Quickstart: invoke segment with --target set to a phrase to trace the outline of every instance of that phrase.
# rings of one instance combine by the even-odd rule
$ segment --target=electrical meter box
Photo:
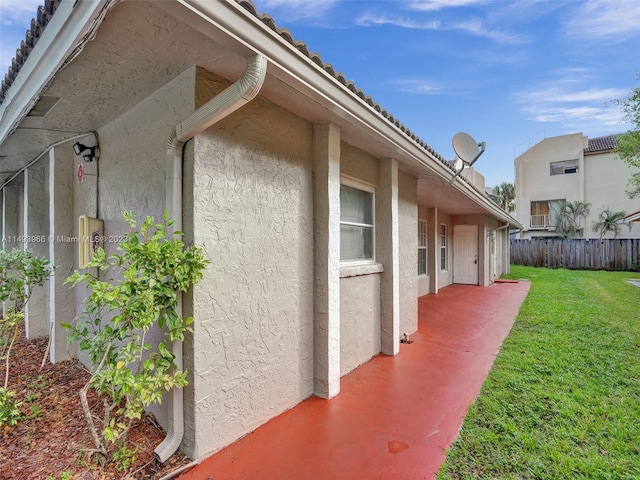
[[[89,217],[85,215],[81,215],[78,222],[79,228],[78,247],[79,245],[79,268],[85,268],[87,263],[92,259],[93,255],[99,247],[102,247],[104,243],[104,225],[103,221],[95,218]]]

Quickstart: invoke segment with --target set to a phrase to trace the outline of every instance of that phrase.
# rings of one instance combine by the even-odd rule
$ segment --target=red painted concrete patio
[[[342,378],[340,394],[330,400],[311,397],[238,441],[203,461],[196,467],[179,478],[184,479],[242,480],[361,479],[433,479],[444,459],[446,451],[454,441],[470,404],[474,401],[502,343],[509,331],[530,287],[529,282],[497,283],[487,287],[452,285],[435,294],[419,298],[419,330],[410,337],[413,343],[401,345],[400,354],[394,357],[380,355]]]

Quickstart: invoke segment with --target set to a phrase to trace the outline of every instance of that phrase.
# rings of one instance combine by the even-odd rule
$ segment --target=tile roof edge
[[[11,64],[2,82],[0,90],[0,104],[2,104],[9,89],[14,82],[18,74],[35,46],[39,40],[61,2],[61,0],[45,0],[44,5],[40,5],[36,11],[36,16],[31,20],[30,29],[26,31],[24,40],[22,40],[19,47],[16,51],[16,55],[12,59]]]
[[[371,97],[365,94],[363,90],[358,88],[353,81],[346,79],[345,75],[340,72],[336,72],[331,63],[324,63],[320,55],[315,52],[310,52],[305,42],[295,40],[292,33],[286,28],[282,27],[278,27],[273,17],[267,14],[259,14],[252,0],[235,0],[235,2],[260,21],[271,30],[309,59],[319,67],[358,97],[377,112],[390,123],[398,128],[413,141],[449,169],[455,172],[452,166],[452,162],[445,159],[435,150],[404,125]],[[460,178],[466,183],[474,189],[478,193],[482,194],[468,179]]]

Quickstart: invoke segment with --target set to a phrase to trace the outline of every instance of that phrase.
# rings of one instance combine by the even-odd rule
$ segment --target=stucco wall
[[[25,171],[26,178],[25,199],[25,224],[24,235],[32,240],[25,245],[35,256],[48,258],[49,254],[48,242],[49,228],[48,191],[46,187],[47,178],[46,171],[46,162],[40,160]],[[49,332],[48,311],[48,284],[34,288],[26,308],[26,326],[28,338],[47,336]]]
[[[142,100],[113,121],[98,130],[101,152],[99,160],[84,164],[85,174],[83,184],[75,181],[75,172],[81,158],[75,158],[73,185],[74,205],[73,213],[74,235],[78,233],[78,215],[96,216],[104,221],[104,233],[107,241],[103,246],[108,253],[115,253],[120,236],[129,230],[122,217],[124,211],[133,211],[142,221],[148,214],[161,220],[165,207],[166,144],[172,127],[194,111],[195,67],[192,67],[146,98]],[[74,289],[75,311],[81,311],[86,292],[81,285]],[[167,414],[164,407],[157,406],[150,408],[161,425],[166,428]],[[150,342],[156,342],[161,336],[160,330],[153,330],[147,337]],[[78,267],[78,249],[76,244],[73,249],[73,266]],[[92,146],[93,138],[89,135],[84,143]],[[86,356],[80,355],[81,360],[87,364]]]
[[[188,422],[185,442],[190,454],[199,458],[226,445],[309,396],[313,388],[313,221],[311,155],[312,125],[258,97],[195,139],[193,169],[193,242],[203,247],[212,262],[203,279],[193,290],[192,307],[195,319],[192,345],[186,345],[188,362],[193,375],[190,395],[195,402],[195,414]],[[201,73],[197,87],[215,90],[215,77]]]
[[[550,162],[573,160],[580,160],[585,143],[582,133],[568,135],[544,139],[515,160],[516,176],[516,208],[515,217],[526,229],[530,225],[531,201],[538,201],[564,199],[571,201],[581,199],[581,172],[550,176]]]
[[[340,146],[341,152],[341,174],[376,187],[379,182],[379,176],[378,159],[363,151],[342,141]]]
[[[398,204],[400,256],[399,272],[400,271],[399,285],[400,299],[400,334],[410,334],[416,331],[418,327],[418,309],[417,305],[418,289],[417,264],[417,251],[418,247],[417,232],[418,209],[417,204],[417,179],[409,174],[400,171],[398,181]]]
[[[380,274],[370,274],[344,278],[340,282],[340,314],[341,322],[340,335],[341,375],[344,375],[369,360],[380,352],[381,344],[380,311]]]
[[[584,159],[585,167],[585,201],[591,204],[590,213],[586,220],[586,236],[590,238],[597,238],[598,234],[592,230],[593,222],[597,221],[600,213],[606,208],[616,211],[624,211],[629,214],[640,210],[640,202],[637,198],[631,200],[625,192],[628,188],[627,183],[634,171],[614,153],[608,153],[599,155],[586,155]],[[623,227],[618,238],[640,238],[640,222],[633,222],[631,232],[628,228]]]

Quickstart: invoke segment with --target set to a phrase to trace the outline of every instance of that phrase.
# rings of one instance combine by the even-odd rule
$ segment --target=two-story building
[[[623,211],[627,214],[640,210],[640,199],[630,199],[626,192],[632,169],[614,153],[615,135],[589,138],[581,132],[544,139],[515,159],[516,218],[524,227],[518,238],[557,236],[554,213],[563,202],[582,202],[590,205],[589,215],[579,219],[578,236],[584,238],[597,238],[598,234],[592,229],[602,210]],[[635,222],[631,229],[622,228],[620,238],[640,238],[640,224]]]

